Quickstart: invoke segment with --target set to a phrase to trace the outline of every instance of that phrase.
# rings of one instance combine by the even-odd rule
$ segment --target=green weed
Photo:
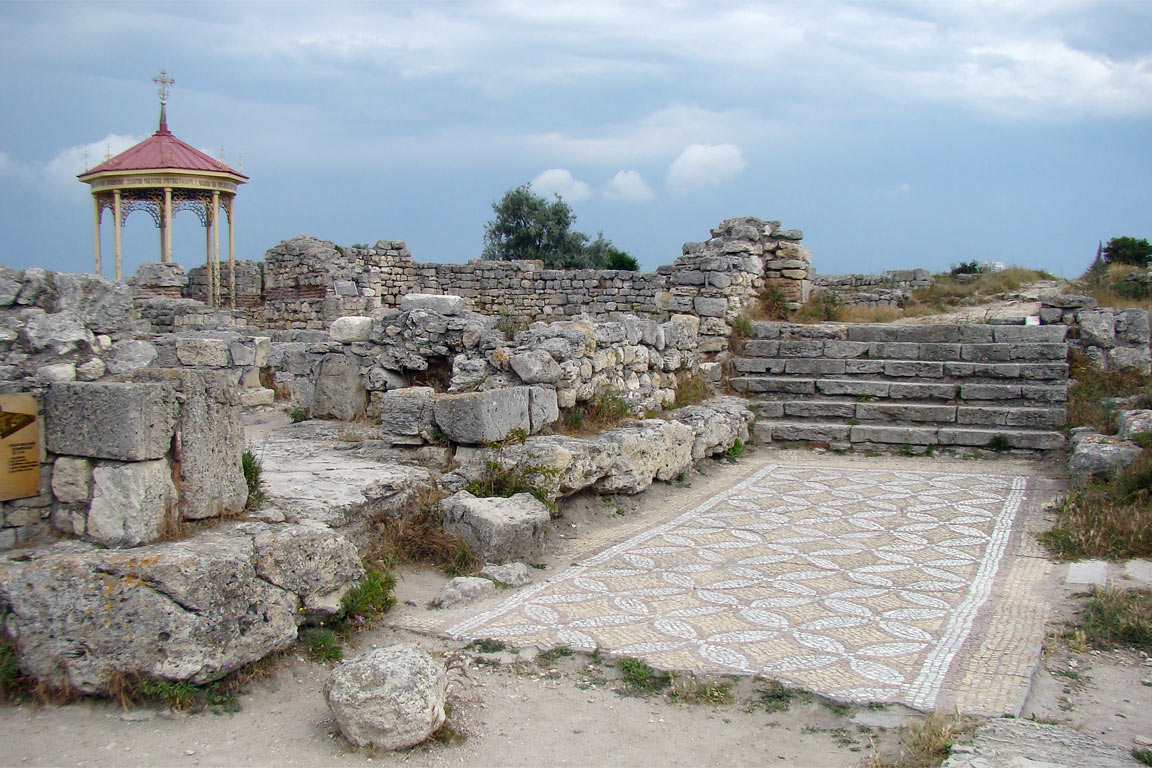
[[[368,570],[363,580],[345,593],[341,600],[341,607],[333,618],[333,623],[339,626],[354,629],[369,625],[375,617],[389,610],[396,601],[392,594],[396,581],[394,575],[374,570]]]
[[[525,466],[506,468],[494,461],[485,461],[485,466],[481,476],[464,486],[464,490],[479,498],[502,497],[507,498],[520,493],[529,493],[551,510],[556,511],[556,504],[552,496],[551,490],[559,471],[552,468]]]
[[[298,407],[290,410],[289,417],[293,423],[298,423],[310,419],[309,410]]]
[[[672,677],[669,673],[656,670],[642,660],[634,657],[622,657],[615,663],[622,677],[634,691],[644,694],[650,694],[662,691],[670,686],[672,682]]]
[[[259,460],[249,449],[242,454],[242,471],[247,487],[247,497],[245,509],[250,510],[257,509],[264,500],[264,495],[262,489],[262,465]]]
[[[314,661],[323,663],[340,661],[344,658],[340,639],[336,632],[324,627],[309,627],[300,631],[299,638],[304,645],[310,659]]]
[[[1083,609],[1070,626],[1071,633],[1081,632],[1087,644],[1097,648],[1129,648],[1146,651],[1152,650],[1152,590],[1110,588],[1094,589],[1089,595]]]

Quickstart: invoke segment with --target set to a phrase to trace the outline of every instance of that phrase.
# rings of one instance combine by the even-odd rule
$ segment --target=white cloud
[[[531,185],[534,191],[547,197],[557,194],[569,201],[576,201],[589,198],[592,194],[590,186],[585,182],[575,179],[570,172],[564,169],[554,168],[542,172],[532,180]]]
[[[86,144],[69,147],[59,150],[48,162],[41,164],[33,164],[26,169],[33,180],[46,194],[58,196],[75,197],[77,192],[87,193],[88,188],[76,179],[76,175],[96,166],[105,161],[107,157],[116,155],[141,141],[140,137],[117,134],[109,134],[102,139]]]
[[[896,185],[889,187],[880,188],[876,190],[876,194],[893,196],[898,195],[905,195],[911,192],[911,185],[907,182],[903,182]]]
[[[608,182],[604,194],[606,198],[632,202],[639,202],[651,199],[654,194],[638,172],[630,170],[621,170]]]
[[[746,163],[739,147],[731,144],[710,145],[706,144],[692,144],[685,148],[670,166],[666,175],[667,182],[677,192],[686,193],[695,188],[706,186],[717,186],[737,176],[745,167]]]

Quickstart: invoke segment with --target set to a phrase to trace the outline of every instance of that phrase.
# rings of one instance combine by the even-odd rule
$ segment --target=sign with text
[[[40,491],[39,432],[37,422],[38,405],[34,396],[19,394],[0,395],[0,501],[37,496]]]

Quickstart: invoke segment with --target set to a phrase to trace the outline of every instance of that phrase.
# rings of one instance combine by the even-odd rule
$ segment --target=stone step
[[[753,339],[774,340],[826,340],[865,343],[970,344],[992,343],[1027,344],[1062,343],[1068,328],[1062,325],[1028,326],[1001,326],[985,324],[845,324],[823,323],[816,325],[794,324],[766,321],[758,321],[751,324],[750,335]]]
[[[1057,450],[1065,446],[1065,436],[1060,432],[1013,427],[998,429],[958,426],[925,425],[919,426],[860,424],[854,425],[826,422],[760,419],[755,423],[755,437],[762,442],[804,442],[927,446],[978,447],[1003,449]]]
[[[1067,421],[1065,408],[1059,407],[1017,407],[981,406],[912,402],[863,402],[841,399],[787,399],[764,401],[758,405],[759,418],[799,420],[874,422],[893,424],[912,424],[929,423],[987,427],[997,426],[1042,429],[1056,429],[1065,426]]]
[[[764,399],[789,399],[785,395],[805,395],[811,397],[854,397],[860,399],[913,400],[943,401],[976,405],[983,405],[1056,407],[1067,401],[1067,386],[1063,384],[1049,384],[1014,382],[984,383],[970,382],[920,381],[894,381],[883,379],[817,378],[796,376],[748,375],[730,379],[731,386],[738,392],[760,396]]]
[[[732,369],[741,374],[865,376],[876,375],[899,377],[911,375],[947,379],[1013,380],[1024,379],[1038,382],[1067,380],[1069,366],[1062,360],[1049,360],[1041,362],[1016,361],[1012,362],[930,361],[898,358],[890,359],[852,359],[817,357],[802,357],[790,358],[741,356],[731,360]]]
[[[1065,342],[1053,343],[921,344],[901,342],[862,342],[806,339],[785,341],[767,340],[746,340],[740,351],[740,357],[777,360],[812,359],[854,361],[858,363],[884,361],[955,362],[979,363],[1062,362],[1066,359],[1068,346]]]

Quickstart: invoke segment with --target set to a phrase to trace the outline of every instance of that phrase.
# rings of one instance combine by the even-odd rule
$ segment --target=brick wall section
[[[1058,431],[1066,423],[1067,375],[1065,329],[1060,326],[931,325],[805,325],[754,322],[752,337],[744,342],[741,354],[733,359],[731,384],[736,390],[760,398],[761,439],[826,443],[841,447],[868,444],[977,448],[990,446],[1032,450],[1052,450],[1064,447],[1064,435]]]

